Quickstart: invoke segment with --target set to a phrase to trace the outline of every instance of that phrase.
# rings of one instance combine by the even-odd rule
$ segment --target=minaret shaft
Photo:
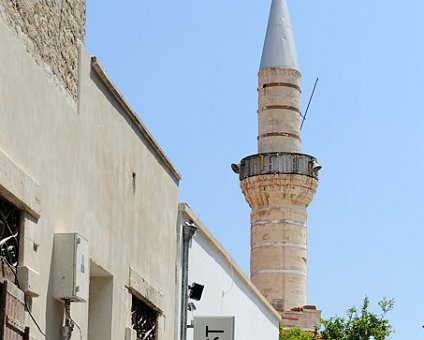
[[[301,153],[301,145],[300,126],[301,122],[300,99],[301,89],[297,58],[286,1],[282,0],[273,0],[258,79],[258,154],[244,158],[240,164],[240,185],[246,200],[251,208],[251,280],[261,292],[281,314],[286,325],[297,325],[303,328],[310,328],[311,320],[306,317],[303,325],[284,320],[292,309],[307,305],[307,209],[317,189],[319,167],[315,158]],[[318,322],[320,313],[316,314],[313,323]]]
[[[281,152],[292,152],[299,153],[301,148],[300,127],[301,120],[300,109],[300,72],[294,69],[288,68],[265,68],[260,71],[258,75],[259,79],[258,90],[258,153]]]
[[[267,174],[246,178],[240,184],[247,201],[252,209],[251,216],[251,280],[276,309],[281,312],[297,307],[302,307],[307,304],[307,237],[306,222],[307,218],[306,207],[310,204],[317,187],[317,180],[311,177],[294,174]]]

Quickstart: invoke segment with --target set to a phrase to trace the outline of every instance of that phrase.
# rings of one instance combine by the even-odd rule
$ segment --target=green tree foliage
[[[382,340],[387,339],[388,336],[394,332],[392,327],[386,318],[386,314],[393,309],[394,303],[394,299],[383,299],[378,303],[381,309],[381,313],[379,316],[376,314],[368,311],[369,303],[369,299],[366,297],[363,302],[362,308],[358,311],[355,307],[348,309],[346,318],[338,317],[334,317],[327,320],[322,320],[323,328],[321,332],[321,338],[325,340]]]
[[[279,340],[316,340],[320,339],[325,340],[385,340],[388,336],[394,332],[392,327],[386,318],[386,314],[393,309],[394,304],[394,300],[383,299],[378,303],[381,310],[380,315],[368,311],[369,303],[369,299],[366,297],[359,312],[355,307],[348,309],[346,317],[333,317],[327,320],[322,320],[322,329],[320,333],[316,330],[315,332],[309,332],[296,328],[285,329],[283,325],[280,325],[280,333]]]
[[[279,340],[314,340],[319,339],[317,335],[317,331],[313,333],[302,330],[298,328],[294,328],[284,329],[284,325],[280,324],[280,333]]]

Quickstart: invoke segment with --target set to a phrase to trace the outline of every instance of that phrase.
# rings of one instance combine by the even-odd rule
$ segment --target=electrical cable
[[[234,283],[234,269],[232,263],[231,266],[231,280],[232,280],[230,288],[226,291],[223,290],[222,293],[224,295],[228,293],[232,290]]]
[[[227,291],[223,290],[222,289],[221,304],[221,316],[222,314],[223,306],[223,302],[225,294],[228,294],[232,289],[234,285],[234,269],[232,263],[231,266],[231,284],[230,288]]]
[[[25,307],[31,318],[35,324],[39,331],[45,338],[45,339],[50,340],[48,336],[44,333],[32,314],[27,304],[26,299],[25,297],[24,299],[24,303]],[[14,267],[9,263],[6,257],[0,255],[0,259],[3,259],[9,267],[14,275],[15,277],[18,288],[20,289],[20,285],[18,277]]]
[[[80,340],[83,340],[82,332],[81,328],[78,323],[73,320],[68,309],[66,307],[65,310],[72,324],[76,326],[79,332],[80,336]]]

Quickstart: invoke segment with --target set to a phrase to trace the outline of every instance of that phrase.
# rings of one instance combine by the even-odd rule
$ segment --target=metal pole
[[[319,78],[317,77],[313,87],[312,93],[309,100],[305,113],[302,117],[303,117],[302,124],[301,122],[300,130],[302,130],[303,125],[306,119],[306,116],[310,107],[315,91],[319,80]]]
[[[182,294],[181,301],[181,313],[180,336],[180,340],[186,340],[187,334],[187,317],[188,295],[188,272],[189,250],[189,244],[191,239],[195,233],[197,229],[196,225],[191,222],[185,222],[182,226],[182,271],[181,294]]]

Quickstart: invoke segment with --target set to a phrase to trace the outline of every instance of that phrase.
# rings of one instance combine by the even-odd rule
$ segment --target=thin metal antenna
[[[317,77],[311,94],[306,110],[303,116],[302,115],[303,119],[300,127],[300,131],[301,130],[303,126],[306,119],[306,116],[310,107],[315,91],[319,80],[319,78]]]

